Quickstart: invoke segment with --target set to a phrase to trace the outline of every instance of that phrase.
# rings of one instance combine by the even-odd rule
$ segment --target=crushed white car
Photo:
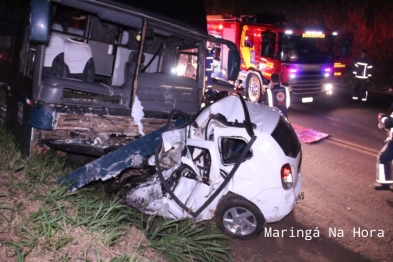
[[[225,234],[238,239],[252,238],[262,232],[266,223],[277,222],[289,214],[302,196],[300,192],[302,181],[301,166],[302,158],[301,145],[291,124],[278,109],[245,101],[241,96],[230,95],[204,108],[190,121],[179,126],[172,126],[162,134],[162,144],[148,160],[148,164],[155,167],[153,175],[135,176],[138,182],[130,182],[125,192],[125,202],[147,214],[157,214],[170,219],[189,217],[198,221],[214,219]]]

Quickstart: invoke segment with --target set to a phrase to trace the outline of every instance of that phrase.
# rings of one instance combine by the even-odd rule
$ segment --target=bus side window
[[[29,40],[29,29],[26,29],[24,37],[24,39],[20,53],[20,61],[21,59],[20,68],[20,72],[24,74],[22,75],[25,76],[32,78],[34,69],[34,62],[36,50],[35,44],[30,43]]]
[[[35,45],[29,45],[27,58],[26,59],[26,67],[25,76],[32,77],[33,77],[34,68],[35,60],[36,49]]]

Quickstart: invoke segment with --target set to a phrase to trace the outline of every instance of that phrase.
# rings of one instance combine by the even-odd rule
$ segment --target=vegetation
[[[10,134],[0,124],[0,157],[3,161],[0,166],[0,261],[109,261],[113,262],[128,261],[224,261],[229,260],[228,243],[225,236],[218,232],[210,222],[194,224],[190,219],[172,220],[167,221],[157,216],[147,217],[138,211],[122,204],[120,198],[107,196],[91,185],[71,193],[65,185],[57,185],[56,181],[71,170],[64,160],[53,154],[42,155],[28,158],[21,155]]]
[[[372,84],[385,91],[392,87],[393,81],[393,49],[391,48],[393,39],[393,17],[391,13],[393,10],[393,1],[355,0],[300,0],[296,1],[286,0],[269,1],[263,0],[247,0],[243,1],[229,0],[205,0],[208,15],[209,14],[244,14],[267,13],[276,13],[285,14],[289,22],[308,24],[322,24],[333,30],[338,31],[339,37],[350,37],[352,40],[352,49],[351,53],[353,58],[360,56],[360,51],[364,49],[368,51],[369,57],[374,63],[374,68]]]

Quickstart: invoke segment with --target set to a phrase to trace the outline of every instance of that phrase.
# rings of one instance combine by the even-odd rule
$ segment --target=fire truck
[[[335,39],[334,62],[334,77],[337,79],[343,76],[349,72],[352,76],[351,68],[352,62],[353,64],[352,57],[351,48],[353,36],[348,34],[342,34]]]
[[[279,73],[282,84],[289,89],[291,96],[291,101],[299,101],[306,103],[331,96],[333,92],[334,66],[334,38],[337,33],[320,26],[295,25],[287,23],[284,15],[265,15],[259,14],[255,15],[230,16],[212,15],[207,16],[209,34],[233,41],[237,46],[241,54],[241,68],[236,85],[244,88],[246,97],[253,102],[262,102],[264,95],[264,91],[273,73]],[[221,66],[227,62],[225,47],[214,46],[213,78],[225,80],[226,69]]]

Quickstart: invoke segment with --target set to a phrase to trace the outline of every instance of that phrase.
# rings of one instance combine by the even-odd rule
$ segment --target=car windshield
[[[318,37],[304,37],[305,33],[304,35],[283,35],[282,45],[281,60],[287,62],[295,62],[300,63],[313,62],[318,63],[325,62],[329,62],[333,61],[332,38],[329,36],[322,35]]]

